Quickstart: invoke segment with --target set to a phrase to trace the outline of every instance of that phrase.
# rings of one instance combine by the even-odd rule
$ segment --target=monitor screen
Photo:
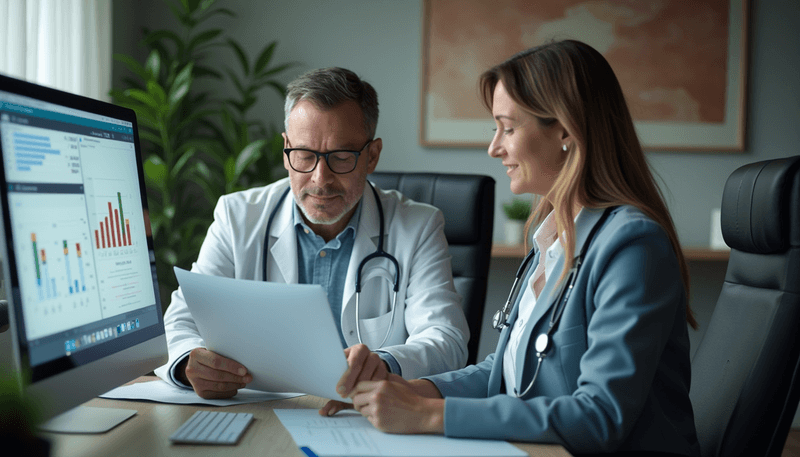
[[[141,156],[135,115],[131,110],[0,76],[0,169],[4,239],[3,266],[10,309],[13,346],[26,389],[39,398],[46,416],[58,413],[148,371],[164,362],[166,351],[162,313],[156,277],[154,252],[149,226]]]

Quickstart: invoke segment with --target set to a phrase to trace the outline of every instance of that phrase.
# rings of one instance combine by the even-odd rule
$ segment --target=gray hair
[[[285,102],[285,115],[284,126],[288,132],[289,117],[292,110],[300,101],[306,100],[311,102],[320,109],[325,110],[333,108],[346,101],[355,101],[362,109],[366,132],[370,139],[374,138],[379,114],[377,94],[372,85],[362,80],[352,71],[337,67],[331,67],[310,71],[300,76],[288,84]]]

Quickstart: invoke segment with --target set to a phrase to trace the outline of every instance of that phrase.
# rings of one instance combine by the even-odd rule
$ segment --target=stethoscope
[[[513,394],[518,398],[525,396],[535,383],[539,373],[541,365],[553,345],[552,339],[571,294],[586,252],[596,232],[603,223],[610,213],[611,208],[606,208],[598,221],[593,227],[583,245],[580,253],[569,272],[566,282],[567,286],[561,289],[559,297],[551,311],[548,330],[538,335],[534,343],[534,347],[538,361],[534,374],[528,386],[522,393],[518,394],[515,387]],[[525,257],[517,272],[507,301],[503,307],[494,314],[493,321],[493,327],[500,332],[505,328],[511,326],[508,322],[513,306],[519,295],[523,278],[526,277],[531,260],[536,256],[536,246]]]
[[[396,301],[399,288],[399,263],[395,257],[383,250],[384,227],[385,227],[383,207],[379,197],[372,183],[367,182],[374,195],[378,207],[379,221],[379,233],[377,250],[367,256],[359,263],[356,274],[355,292],[356,304],[355,302],[356,329],[358,341],[363,344],[360,328],[360,315],[359,311],[361,288],[361,274],[364,266],[373,259],[380,257],[384,257],[393,263],[395,267],[395,277],[393,289],[394,293],[390,311],[391,315],[388,329],[382,341],[377,347],[382,347],[387,340],[391,333],[396,312]],[[262,267],[264,280],[267,281],[267,265],[270,230],[273,220],[291,188],[288,186],[279,199],[275,207],[272,211],[269,217],[266,229],[264,242]]]

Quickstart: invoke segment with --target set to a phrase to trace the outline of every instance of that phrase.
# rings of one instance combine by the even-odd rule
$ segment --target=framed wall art
[[[534,0],[423,0],[423,18],[420,143],[429,147],[487,147],[495,124],[480,100],[477,81],[480,73],[517,52],[553,40],[576,39],[591,45],[605,56],[617,75],[631,110],[638,133],[644,147],[649,150],[720,151],[744,151],[745,136],[748,0],[700,0],[688,3],[682,0],[640,1]]]

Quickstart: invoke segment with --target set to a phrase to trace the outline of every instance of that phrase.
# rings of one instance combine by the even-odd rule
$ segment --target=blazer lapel
[[[568,277],[559,281],[564,264],[564,256],[561,256],[557,261],[552,273],[546,282],[538,298],[517,350],[515,373],[517,389],[521,392],[525,388],[522,384],[525,365],[528,361],[528,353],[534,327],[546,332],[550,325],[549,321],[551,310],[567,285]],[[583,208],[576,220],[576,238],[575,251],[573,260],[578,258],[590,232],[602,216],[604,209]],[[541,252],[537,255],[536,262],[530,269],[534,270]],[[522,287],[528,287],[527,280]],[[544,317],[548,322],[540,322]]]
[[[506,348],[508,343],[511,330],[518,316],[520,299],[522,290],[520,290],[507,321],[507,326],[503,328],[500,335],[495,353],[493,367],[490,376],[488,388],[488,396],[496,395],[500,393],[500,389],[502,385],[504,356]],[[529,267],[528,272],[524,277],[519,280],[526,284],[534,269]],[[531,265],[535,265],[539,256],[538,252],[531,261]]]

